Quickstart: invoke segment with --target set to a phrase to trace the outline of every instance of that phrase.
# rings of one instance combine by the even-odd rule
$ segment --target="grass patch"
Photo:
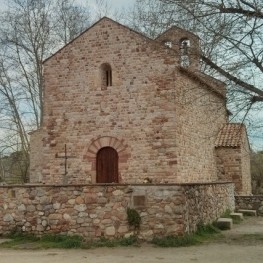
[[[80,248],[83,246],[84,240],[81,236],[75,235],[71,236],[63,235],[44,235],[39,241],[43,248]]]
[[[108,239],[103,237],[96,241],[93,241],[87,244],[88,246],[93,247],[111,247],[126,246],[137,245],[139,244],[137,236],[131,236],[127,238],[122,237],[124,238],[112,239]]]
[[[226,218],[231,218],[230,214],[232,213],[230,209],[226,209],[226,210],[221,217]]]
[[[99,240],[90,242],[86,242],[83,237],[76,235],[70,236],[58,234],[48,234],[41,237],[37,237],[36,235],[31,234],[27,234],[20,232],[12,232],[6,237],[11,239],[11,241],[3,242],[5,243],[0,244],[0,247],[6,248],[37,249],[60,248],[68,249],[71,248],[81,248],[104,247],[110,247],[125,246],[129,246],[138,244],[138,240],[136,236],[131,236],[127,238],[111,239],[102,238]]]
[[[156,238],[158,237],[153,238],[152,243],[158,246],[163,247],[182,247],[194,245],[198,243],[198,242],[194,237],[193,235],[185,235],[183,236],[168,236],[161,238]]]
[[[194,245],[199,244],[212,238],[214,238],[219,235],[221,231],[217,228],[211,224],[205,225],[201,224],[197,226],[197,230],[195,233],[191,234],[187,234],[183,236],[168,236],[161,238],[159,238],[155,237],[152,241],[152,243],[158,246],[163,247],[185,247]]]

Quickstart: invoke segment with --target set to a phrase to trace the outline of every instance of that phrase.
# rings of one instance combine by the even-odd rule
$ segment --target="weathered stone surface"
[[[78,196],[75,200],[75,203],[78,204],[83,204],[84,203],[84,199],[82,197]]]
[[[165,206],[165,212],[171,214],[173,213],[173,211],[171,207],[172,206],[166,205]]]
[[[37,225],[36,230],[40,232],[44,230],[44,229],[43,225]]]
[[[88,207],[84,204],[79,204],[81,205],[76,205],[75,204],[74,209],[80,212],[84,212],[87,208]]]
[[[109,236],[114,236],[116,232],[115,228],[112,226],[108,227],[106,227],[105,232],[106,235]]]
[[[53,208],[57,210],[60,209],[61,205],[60,203],[54,203],[53,206]]]
[[[120,226],[118,229],[118,233],[123,234],[123,233],[127,233],[129,229],[127,225],[123,225],[125,226]]]
[[[115,190],[114,192],[113,190],[113,195],[116,196],[123,195],[124,194],[123,191],[119,190]]]
[[[18,211],[25,211],[26,210],[26,206],[23,204],[22,204],[18,206]]]
[[[72,205],[75,204],[75,199],[72,199],[68,200],[68,203]]]
[[[51,214],[47,217],[51,220],[58,220],[62,218],[62,215],[58,213],[56,214]]]
[[[43,220],[41,224],[42,224],[43,227],[47,226],[48,224],[47,220]]]
[[[14,221],[13,220],[13,216],[10,214],[5,214],[3,217],[3,221],[6,222]]]
[[[70,220],[71,218],[71,216],[69,214],[65,213],[64,215],[63,213],[63,218],[66,220]]]
[[[90,215],[88,213],[84,212],[80,212],[78,215],[78,217],[88,217]]]

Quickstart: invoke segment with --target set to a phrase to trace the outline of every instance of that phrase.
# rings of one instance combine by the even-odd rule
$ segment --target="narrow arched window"
[[[106,91],[107,87],[112,86],[112,71],[111,66],[107,63],[105,63],[101,65],[101,89]]]
[[[181,55],[180,60],[180,64],[182,67],[186,67],[190,66],[189,50],[190,48],[190,40],[186,38],[184,38],[180,40],[180,53]]]

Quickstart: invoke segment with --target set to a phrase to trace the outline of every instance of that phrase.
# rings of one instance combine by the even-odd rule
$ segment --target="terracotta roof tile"
[[[219,132],[215,143],[215,147],[237,147],[241,146],[242,140],[242,135],[243,135],[245,131],[245,127],[243,124],[239,123],[227,123],[229,124],[224,124],[222,128],[221,128]]]

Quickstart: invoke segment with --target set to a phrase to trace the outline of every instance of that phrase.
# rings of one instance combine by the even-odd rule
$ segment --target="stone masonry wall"
[[[252,192],[250,168],[250,150],[247,141],[241,145],[243,146],[237,147],[220,147],[216,148],[217,159],[218,175],[218,179],[223,181],[227,180],[235,182],[235,190],[236,194],[243,195],[248,195]]]
[[[31,179],[33,173],[34,177],[34,180],[38,182],[42,182],[42,169],[43,165],[45,162],[43,152],[43,141],[42,141],[45,136],[43,129],[39,129],[35,131],[30,133],[30,140],[38,143],[30,143],[30,179]]]
[[[34,171],[34,164],[31,160],[32,167],[30,179],[32,183],[60,184],[66,181],[70,184],[81,184],[96,183],[96,154],[101,147],[111,146],[119,153],[119,183],[142,183],[147,176],[155,183],[207,182],[216,180],[214,150],[213,146],[216,134],[221,124],[226,122],[225,99],[217,96],[204,85],[192,80],[178,70],[178,56],[170,49],[108,19],[104,18],[44,63],[44,97],[43,138],[31,137],[31,157],[36,154],[42,175],[41,179]],[[112,71],[112,86],[106,89],[102,88],[101,66],[105,63],[110,64]],[[63,157],[66,143],[69,156],[74,158],[68,159],[68,178],[64,181],[64,159],[55,157]]]
[[[194,185],[185,186],[186,205],[185,222],[187,227],[190,232],[194,231],[197,224],[202,223],[208,223],[213,221],[221,216],[228,209],[234,212],[235,208],[235,202],[233,194],[234,192],[234,184],[230,183],[226,185],[223,183],[222,185],[218,184]]]
[[[263,195],[257,195],[253,196],[235,196],[235,199],[236,209],[250,209],[255,210],[257,211],[257,215],[263,216]]]
[[[218,168],[218,179],[223,181],[226,180],[233,181],[235,184],[235,192],[237,193],[241,193],[242,191],[243,186],[242,185],[242,181],[240,177],[242,176],[241,163],[241,151],[240,147],[218,147],[216,149]]]
[[[241,177],[242,183],[242,192],[238,194],[241,195],[251,195],[252,191],[251,169],[250,164],[250,155],[251,153],[249,143],[246,134],[243,134],[241,149],[241,163],[242,179]]]
[[[205,87],[200,88],[200,84],[197,83],[190,78],[183,78],[180,86],[177,87],[178,95],[176,98],[177,110],[175,137],[177,149],[177,164],[176,168],[178,181],[182,183],[218,181],[216,170],[217,171],[214,145],[220,128],[222,124],[227,122],[225,103],[224,99],[219,95],[215,94]]]
[[[156,235],[162,236],[174,234],[182,234],[194,230],[197,224],[201,222],[206,223],[216,219],[228,208],[234,211],[233,184],[229,183],[216,183],[201,185],[134,185],[93,185],[57,186],[30,185],[26,186],[0,186],[0,235],[5,234],[16,228],[23,231],[37,234],[52,233],[77,234],[82,235],[87,239],[95,239],[100,237],[115,238],[132,234],[134,230],[129,228],[127,221],[127,207],[133,207],[140,213],[142,220],[139,236],[143,239],[150,239]]]

